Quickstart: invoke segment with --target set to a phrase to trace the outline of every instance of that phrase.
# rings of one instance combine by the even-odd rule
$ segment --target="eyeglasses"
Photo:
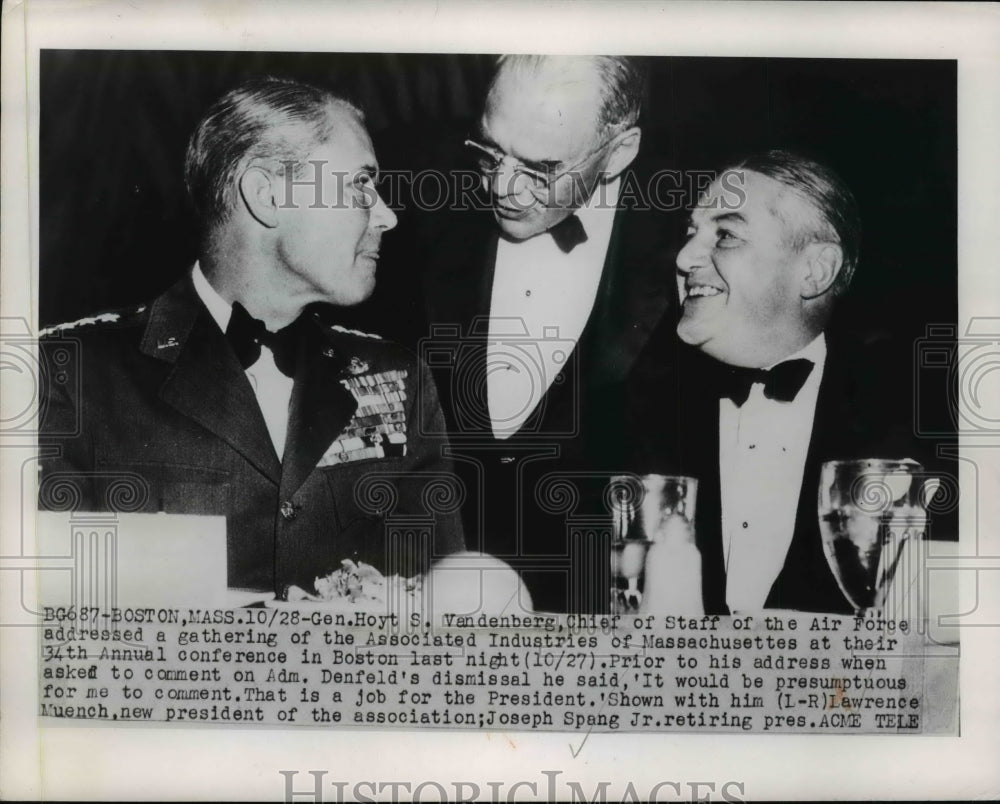
[[[611,144],[618,135],[617,133],[571,165],[557,171],[549,171],[542,169],[531,168],[508,154],[496,148],[468,139],[463,144],[476,152],[476,163],[479,170],[485,177],[491,177],[500,171],[504,161],[508,159],[513,160],[512,172],[525,178],[529,190],[536,195],[547,192],[556,181],[580,167]]]

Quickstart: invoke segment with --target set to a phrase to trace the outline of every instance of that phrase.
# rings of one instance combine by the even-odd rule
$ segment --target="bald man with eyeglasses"
[[[574,531],[576,522],[601,517],[603,484],[621,465],[623,383],[652,330],[675,304],[668,228],[661,211],[621,208],[629,173],[639,152],[642,132],[638,126],[644,76],[640,61],[623,57],[501,56],[488,90],[479,124],[464,143],[490,201],[482,213],[452,211],[454,222],[431,252],[425,284],[429,331],[424,354],[436,371],[458,467],[466,473],[467,497],[464,512],[468,544],[506,559],[521,572],[539,611],[601,611],[607,608],[608,588],[601,536]],[[573,486],[569,508],[558,492],[561,481]]]

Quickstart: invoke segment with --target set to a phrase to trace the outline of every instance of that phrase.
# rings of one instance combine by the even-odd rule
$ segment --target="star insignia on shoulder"
[[[330,325],[330,329],[333,331],[345,334],[353,335],[359,337],[368,338],[378,340],[382,340],[381,336],[377,334],[364,332],[359,330],[346,328],[339,325]]]
[[[95,316],[85,317],[72,322],[62,323],[42,329],[38,332],[39,337],[45,337],[53,334],[67,331],[81,327],[89,326],[101,323],[113,323],[118,322],[121,317],[119,313],[104,313]]]
[[[139,321],[142,314],[146,312],[148,308],[146,304],[141,304],[134,307],[101,313],[91,316],[84,317],[74,321],[54,325],[41,329],[38,334],[39,338],[66,332],[81,328],[103,325],[116,325],[127,326]]]

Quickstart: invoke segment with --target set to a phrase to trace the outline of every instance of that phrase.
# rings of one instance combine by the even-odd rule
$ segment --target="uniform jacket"
[[[915,437],[912,379],[907,372],[912,364],[908,351],[887,343],[865,345],[827,333],[828,349],[798,501],[794,533],[784,564],[769,593],[764,607],[828,613],[853,613],[853,608],[838,586],[824,554],[818,519],[819,476],[825,461],[871,458],[914,458],[952,490],[957,489],[956,462],[941,459],[935,442]],[[707,613],[727,613],[719,473],[719,392],[714,379],[721,365],[679,342],[671,329],[655,335],[636,372],[628,406],[632,422],[659,412],[663,422],[655,432],[636,430],[629,439],[637,471],[688,475],[698,478],[695,532],[702,559],[703,600]],[[930,536],[941,540],[957,538],[957,513],[953,498],[950,505],[932,507],[929,518]]]
[[[413,353],[372,336],[327,326],[314,314],[309,336],[303,342],[289,410],[288,438],[283,461],[276,455],[251,385],[224,336],[197,296],[189,275],[150,304],[43,332],[41,351],[50,379],[42,400],[40,508],[226,515],[229,586],[281,592],[292,583],[311,589],[315,577],[339,567],[342,559],[364,560],[388,573],[415,574],[435,555],[462,549],[461,526],[455,509],[427,510],[449,497],[441,488],[455,489],[448,460],[442,457],[442,415],[433,383]]]
[[[567,364],[519,432],[505,441],[493,438],[486,395],[485,354],[498,233],[492,213],[452,213],[457,221],[430,254],[425,291],[430,336],[423,347],[435,351],[432,365],[446,414],[457,468],[469,489],[462,516],[469,546],[500,556],[519,570],[539,611],[605,611],[610,597],[606,538],[609,516],[602,493],[610,475],[622,471],[624,429],[623,389],[635,360],[662,318],[674,309],[673,256],[668,245],[669,231],[662,213],[618,209],[592,313]],[[560,477],[575,490],[567,497],[561,493]]]

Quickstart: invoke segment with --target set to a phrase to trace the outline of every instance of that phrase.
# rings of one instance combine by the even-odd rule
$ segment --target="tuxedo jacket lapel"
[[[706,614],[728,614],[726,599],[726,569],[722,535],[720,470],[719,399],[715,362],[688,349],[682,353],[687,362],[684,369],[677,374],[681,384],[677,390],[681,411],[677,423],[681,432],[682,456],[681,473],[698,478],[696,509],[695,539],[702,556],[702,576],[703,598]]]
[[[499,235],[492,214],[470,216],[468,225],[459,228],[441,251],[436,269],[428,274],[428,284],[426,289],[433,339],[456,350],[454,372],[441,381],[449,383],[461,380],[454,394],[442,394],[442,404],[448,408],[449,418],[460,423],[463,432],[480,428],[490,433],[488,404],[485,393],[467,393],[470,388],[486,389],[486,348],[492,292]]]
[[[677,340],[672,323],[665,321],[630,377],[627,416],[629,455],[627,464],[633,472],[689,476],[698,480],[695,510],[695,540],[701,554],[703,600],[707,614],[727,614],[725,562],[722,539],[719,467],[719,403],[715,362]]]
[[[282,464],[281,493],[283,500],[291,497],[306,480],[326,451],[349,423],[357,408],[358,404],[352,393],[339,382],[345,375],[348,359],[335,346],[317,321],[313,321],[309,335],[300,346],[301,353],[290,405],[288,432]]]
[[[590,318],[581,338],[582,353],[586,362],[584,381],[590,386],[623,380],[667,311],[674,306],[674,283],[670,279],[674,270],[669,251],[662,242],[663,224],[659,217],[638,211],[621,209],[616,213],[600,283]]]
[[[471,288],[467,309],[471,312],[471,318],[467,323],[464,331],[473,336],[466,343],[471,352],[465,359],[469,360],[474,374],[474,385],[464,381],[459,387],[464,389],[475,387],[483,389],[481,394],[465,393],[456,401],[473,409],[468,412],[475,414],[471,421],[481,423],[492,434],[487,387],[487,347],[489,335],[489,320],[499,238],[495,225],[491,225],[490,232],[483,237],[481,250],[474,257],[479,269],[468,278]]]
[[[849,374],[837,349],[830,348],[817,400],[810,443],[804,468],[797,509],[794,534],[782,569],[771,588],[765,605],[769,608],[795,608],[800,610],[851,613],[853,609],[841,593],[826,559],[819,529],[818,510],[819,477],[823,462],[850,455],[855,440],[853,426],[856,422],[849,382]]]
[[[719,479],[719,445],[718,425],[708,430],[712,435],[703,446],[702,471],[697,477],[699,481],[696,505],[696,541],[702,556],[702,576],[703,598],[707,613],[728,613],[726,598],[726,568],[723,548],[721,510],[721,489]],[[718,421],[718,401],[708,407],[715,411],[714,420]]]
[[[251,386],[220,330],[198,298],[190,279],[187,277],[154,302],[140,349],[149,356],[172,363],[173,367],[160,389],[160,398],[179,412],[195,421],[225,441],[276,484],[280,477],[280,464]]]

